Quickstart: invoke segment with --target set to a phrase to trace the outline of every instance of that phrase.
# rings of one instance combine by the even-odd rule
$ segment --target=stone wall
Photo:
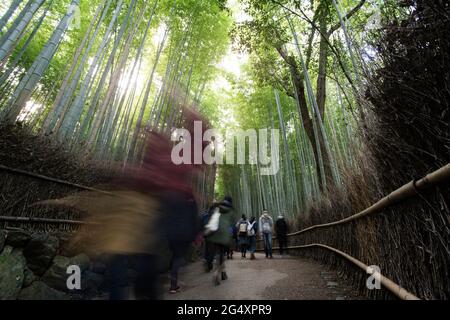
[[[0,230],[0,300],[76,300],[107,299],[109,289],[109,273],[107,267],[108,255],[99,253],[92,254],[83,242],[76,242],[72,240],[70,234],[61,232],[55,233],[38,233],[21,230]],[[76,265],[80,267],[81,273],[81,290],[71,290],[67,288],[67,280],[69,276],[66,269],[71,265]],[[160,261],[158,268],[161,273],[165,273],[169,268],[170,253],[167,253]],[[201,254],[201,249],[192,247],[187,254],[187,263],[197,260]],[[136,276],[133,258],[128,258],[128,275],[130,284]]]
[[[42,233],[33,233],[19,230],[15,231],[0,230],[0,300],[12,299],[27,300],[51,300],[90,299],[106,294],[108,287],[108,276],[106,270],[106,256],[98,255],[90,257],[83,252],[83,245],[70,242],[67,234],[61,233],[46,234]],[[76,265],[80,267],[81,272],[81,289],[69,290],[66,283],[69,275],[66,268],[71,265]],[[130,268],[130,278],[135,272]]]

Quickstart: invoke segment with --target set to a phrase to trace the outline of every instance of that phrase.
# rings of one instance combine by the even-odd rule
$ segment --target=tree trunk
[[[327,30],[327,18],[328,14],[325,12],[321,15],[320,22],[320,35],[321,33],[319,48],[319,64],[318,68],[317,89],[316,97],[317,101],[317,104],[321,118],[324,119],[325,106],[326,98],[326,79],[328,56],[328,50],[329,36]],[[321,133],[319,136],[319,140],[322,153],[324,170],[325,170],[325,175],[327,186],[333,185],[333,179],[331,166],[329,156],[326,150],[325,146],[325,142]]]
[[[321,178],[322,174],[322,170],[320,164],[318,146],[315,138],[313,124],[311,117],[309,115],[305,91],[304,79],[302,73],[300,73],[297,61],[291,56],[287,56],[282,48],[277,48],[278,51],[283,58],[288,64],[292,77],[295,92],[294,97],[291,91],[286,93],[291,96],[292,96],[298,100],[302,121],[309,140],[311,144],[314,155],[320,188],[322,191],[324,188]],[[322,156],[329,166],[329,159],[324,148],[323,136],[319,134],[319,142],[322,146],[321,150]],[[325,177],[327,177],[327,170],[324,171]],[[329,168],[329,173],[331,177],[331,168]]]

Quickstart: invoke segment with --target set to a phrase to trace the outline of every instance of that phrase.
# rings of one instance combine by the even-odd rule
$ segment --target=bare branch
[[[275,3],[279,5],[291,13],[297,16],[306,21],[317,31],[318,31],[322,38],[324,38],[328,45],[331,50],[336,57],[340,66],[343,70],[344,74],[351,85],[352,87],[354,86],[353,81],[347,72],[338,52],[334,46],[331,43],[329,39],[328,33],[324,34],[320,29],[315,22],[310,19],[301,8],[299,8],[301,15],[277,1],[272,1]]]
[[[281,46],[276,46],[276,49],[277,51],[283,59],[288,65],[292,65],[292,61],[288,55],[283,49]]]

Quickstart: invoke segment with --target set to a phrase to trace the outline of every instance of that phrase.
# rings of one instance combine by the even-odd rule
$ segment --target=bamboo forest
[[[174,300],[312,300],[418,300],[446,300],[450,298],[450,2],[441,0],[2,0],[0,4],[0,300]],[[187,305],[177,315],[193,312]]]

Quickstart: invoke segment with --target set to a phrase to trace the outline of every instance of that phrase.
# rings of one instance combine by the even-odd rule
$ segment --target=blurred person
[[[225,267],[225,262],[224,260],[226,248],[231,245],[232,239],[229,230],[233,223],[233,214],[232,197],[226,196],[223,201],[219,203],[219,210],[220,214],[218,226],[217,230],[209,236],[209,241],[214,245],[214,249],[216,260],[216,266],[214,274],[213,279],[215,285],[219,285],[221,280],[227,280],[228,278]]]
[[[197,167],[193,165],[176,165],[171,161],[172,144],[168,136],[151,132],[149,142],[141,168],[127,170],[128,189],[137,188],[143,190],[152,191],[152,195],[158,200],[160,217],[158,221],[160,245],[171,253],[170,270],[170,293],[175,293],[179,291],[178,280],[178,271],[184,263],[184,259],[191,244],[195,239],[199,229],[197,215],[197,206],[191,184],[192,177],[197,171]],[[138,287],[144,285],[137,282]],[[153,269],[148,264],[146,268]]]
[[[214,253],[214,249],[213,246],[209,240],[207,235],[203,233],[204,241],[204,256],[205,270],[206,272],[210,272],[213,268]],[[202,221],[202,229],[204,230],[210,219],[217,204],[214,202],[212,206],[203,214],[201,219]]]
[[[92,257],[102,254],[107,255],[107,273],[109,280],[109,300],[122,300],[129,299],[132,295],[130,290],[134,288],[134,296],[138,299],[158,299],[158,272],[157,267],[161,256],[164,252],[164,231],[162,227],[162,216],[161,205],[157,190],[159,186],[155,186],[153,182],[145,181],[148,177],[154,175],[149,172],[144,172],[142,168],[129,168],[124,169],[112,182],[108,192],[96,191],[90,191],[80,192],[61,199],[49,200],[40,203],[44,204],[68,206],[76,209],[86,216],[82,219],[89,225],[89,228],[81,229],[71,240],[74,244],[82,242],[86,244],[86,254]],[[131,282],[128,276],[128,269],[133,260],[137,274],[136,278]]]
[[[196,224],[197,220],[197,205],[192,195],[174,191],[169,191],[162,196],[162,201],[161,209],[163,214],[164,228],[166,233],[169,249],[172,254],[170,265],[170,287],[169,292],[173,294],[179,291],[178,280],[178,272],[180,268],[185,262],[185,257],[190,246],[196,237],[198,229]]]
[[[273,220],[271,216],[269,216],[267,210],[263,210],[263,212],[259,220],[259,231],[262,238],[264,242],[264,249],[266,257],[271,259],[273,258],[272,251],[272,240],[273,224]]]
[[[280,214],[277,219],[275,223],[275,230],[279,245],[279,249],[280,255],[282,255],[287,252],[287,245],[288,237],[287,239],[288,230],[288,226],[283,216]]]
[[[201,227],[198,223],[198,207],[196,202],[192,185],[192,180],[195,174],[199,173],[203,169],[203,165],[189,164],[185,164],[175,165],[172,160],[172,144],[170,143],[170,150],[164,150],[162,162],[166,165],[170,172],[166,174],[168,189],[163,188],[164,192],[160,197],[162,203],[161,208],[163,219],[164,230],[169,248],[172,254],[170,265],[170,286],[169,293],[174,294],[180,290],[178,283],[178,273],[180,268],[185,262],[185,257],[191,244],[195,239]],[[195,145],[194,124],[197,121],[201,122],[203,132],[207,129],[208,125],[200,114],[195,110],[187,108],[183,108],[184,121],[182,124],[191,134],[191,147]],[[202,142],[202,153],[207,144],[206,142]]]
[[[172,143],[168,135],[150,132],[145,147],[143,161],[138,165],[127,165],[124,169],[118,164],[120,174],[114,179],[106,192],[100,190],[81,192],[62,199],[44,201],[40,204],[69,206],[79,210],[86,214],[85,221],[89,223],[89,232],[82,230],[72,240],[84,240],[91,256],[104,252],[110,256],[108,271],[110,275],[110,300],[130,299],[129,289],[134,288],[136,299],[157,299],[159,294],[158,289],[158,268],[160,257],[166,254],[168,249],[172,252],[171,275],[171,292],[180,290],[177,281],[179,268],[189,245],[195,238],[197,226],[197,208],[191,184],[193,177],[203,166],[186,164],[176,165],[171,161]],[[193,132],[193,122],[202,118],[196,111],[184,108],[185,127]],[[134,260],[137,276],[134,281],[130,282],[127,273],[130,260]]]
[[[234,247],[234,241],[231,241],[229,246],[226,249],[227,260],[228,259],[233,259]],[[234,230],[234,226],[230,226],[229,229],[230,237],[233,238]]]
[[[238,231],[237,227],[233,224],[232,229],[232,246],[234,251],[238,252],[240,251],[239,248]]]
[[[167,254],[167,249],[171,252],[170,273],[170,293],[175,293],[179,291],[178,280],[178,272],[183,263],[190,245],[194,241],[199,229],[197,214],[197,206],[191,182],[195,175],[202,169],[202,165],[188,164],[177,165],[173,163],[172,158],[173,143],[167,134],[149,132],[144,157],[141,166],[130,166],[125,169],[119,184],[130,190],[134,190],[148,195],[158,203],[157,217],[153,220],[152,229],[145,234],[149,237],[146,242],[164,252],[158,255]],[[156,285],[156,262],[138,258],[138,278],[134,285],[136,290],[151,299],[155,299]],[[183,121],[182,126],[192,133],[194,132],[194,121],[202,121],[202,130],[206,130],[208,125],[197,111],[183,107]],[[117,268],[111,267],[118,275],[113,277],[113,288],[119,286],[114,284],[114,280],[123,285],[122,278],[127,271],[122,268]],[[129,227],[128,234],[134,233],[134,229]],[[157,234],[156,241],[150,235]],[[201,146],[206,148],[206,142]]]
[[[246,254],[248,243],[248,235],[247,233],[248,223],[247,219],[245,215],[242,215],[241,219],[237,222],[236,227],[238,231],[238,238],[239,246],[241,254],[241,258],[246,258]]]
[[[163,242],[163,235],[161,231],[161,217],[158,199],[143,193],[131,190],[124,191],[114,191],[113,196],[99,195],[94,195],[89,203],[95,203],[98,209],[90,209],[90,213],[94,212],[94,216],[89,217],[88,222],[97,223],[95,235],[89,242],[89,248],[94,254],[99,253],[105,253],[109,255],[108,270],[110,285],[110,300],[122,300],[129,299],[131,295],[130,289],[134,291],[136,299],[158,299],[157,267],[160,257],[163,253],[158,243]],[[136,278],[131,283],[128,278],[128,270],[131,260],[133,260],[137,274]],[[83,197],[83,201],[88,200]],[[81,232],[78,236],[82,236]]]
[[[157,204],[157,210],[153,210],[156,217],[143,233],[148,238],[141,241],[159,249],[157,254],[150,256],[133,256],[136,260],[137,278],[133,285],[137,298],[154,299],[158,298],[157,270],[158,262],[161,256],[171,252],[170,275],[170,293],[179,292],[178,279],[178,271],[184,262],[184,258],[189,248],[190,244],[194,241],[197,234],[197,207],[190,182],[196,169],[194,166],[184,165],[177,166],[171,162],[172,145],[168,136],[152,132],[149,136],[146,154],[140,167],[129,167],[125,169],[123,176],[118,183],[122,187],[145,194]],[[122,255],[116,255],[112,260],[111,299],[121,299],[125,297],[120,293],[124,285],[127,271],[124,267]],[[145,225],[145,221],[137,219],[134,227],[129,226],[127,231],[123,231],[128,237],[135,232],[139,224]]]
[[[69,206],[76,209],[86,216],[82,219],[90,226],[77,232],[71,240],[74,245],[81,242],[86,244],[85,253],[92,257],[102,254],[107,256],[107,273],[110,285],[109,290],[111,300],[120,300],[129,299],[131,295],[130,289],[134,289],[134,296],[138,299],[158,299],[157,269],[159,258],[163,253],[164,233],[162,229],[162,217],[159,198],[153,194],[140,191],[136,188],[131,188],[127,185],[114,183],[116,189],[108,192],[92,191],[82,192],[60,199],[45,201],[41,204]],[[135,263],[135,268],[138,276],[132,282],[128,277],[127,272],[132,259]]]
[[[247,231],[248,237],[250,257],[251,261],[255,259],[256,243],[256,237],[258,230],[258,224],[255,217],[251,217],[250,221],[248,223]]]

